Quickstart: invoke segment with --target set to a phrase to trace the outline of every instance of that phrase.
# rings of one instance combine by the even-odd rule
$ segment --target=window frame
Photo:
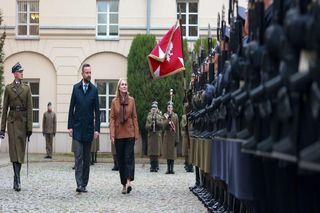
[[[98,89],[98,83],[102,83],[106,84],[106,90],[104,94],[98,94],[99,100],[101,96],[102,97],[105,97],[106,101],[106,107],[104,108],[100,108],[100,105],[99,107],[100,113],[103,109],[103,111],[106,111],[106,122],[104,122],[100,121],[100,126],[104,128],[109,128],[110,125],[109,120],[109,113],[111,110],[111,104],[109,107],[109,98],[113,98],[116,97],[116,93],[114,94],[110,94],[110,86],[109,88],[110,83],[115,83],[116,86],[118,80],[116,79],[96,79],[95,81],[95,85]],[[100,99],[99,102],[100,104]]]
[[[40,4],[39,0],[17,0],[16,3],[16,36],[17,38],[34,39],[38,39],[40,35]],[[33,13],[38,13],[39,17],[39,23],[31,23],[30,20],[30,14]],[[30,35],[30,27],[33,26],[38,26],[38,35]],[[30,3],[34,3],[34,2],[38,3],[38,12],[30,11]],[[27,34],[25,35],[19,35],[19,26],[26,26],[27,28]],[[26,13],[27,17],[26,23],[20,23],[19,18],[19,14],[24,14],[22,13]],[[19,11],[19,3],[26,3],[27,5],[27,10],[28,11],[24,12]]]
[[[116,2],[118,2],[118,11],[116,12],[110,12],[110,3],[111,1],[115,1],[117,0],[96,0],[96,38],[101,39],[112,39],[119,38],[119,33],[120,35],[119,29],[120,31],[119,24],[119,1]],[[106,2],[107,4],[107,11],[105,12],[99,12],[98,7],[98,2]],[[112,15],[118,15],[118,17],[117,24],[110,24],[110,15],[114,14]],[[110,26],[117,26],[118,35],[110,35]],[[106,35],[99,35],[99,31],[98,30],[99,26],[106,26]],[[99,14],[102,14],[106,16],[106,23],[104,24],[99,23]]]
[[[195,40],[199,38],[199,2],[197,1],[192,1],[184,0],[186,1],[180,0],[179,0],[175,3],[177,3],[177,16],[179,19],[179,9],[178,5],[179,3],[183,3],[186,4],[186,10],[185,12],[181,12],[181,15],[185,15],[186,23],[181,25],[183,26],[181,27],[185,27],[185,31],[186,35],[183,35],[183,38],[186,39]],[[189,27],[197,27],[197,36],[189,36]],[[197,12],[189,12],[189,4],[191,3],[196,3],[197,5]],[[189,19],[190,15],[197,15],[197,24],[189,24]]]
[[[34,108],[34,105],[32,111],[34,115],[35,110],[36,111],[38,112],[38,122],[34,122],[32,117],[32,126],[35,128],[39,128],[40,126],[40,79],[22,79],[23,83],[27,83],[28,84],[30,88],[32,100],[35,97],[39,98],[38,99],[39,104],[38,108]],[[35,95],[36,94],[32,94],[30,83],[38,83],[39,90],[39,94]]]

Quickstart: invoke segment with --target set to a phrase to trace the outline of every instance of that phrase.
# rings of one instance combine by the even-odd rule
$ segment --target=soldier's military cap
[[[18,72],[22,72],[24,70],[19,62],[17,62],[12,68],[12,73]]]
[[[154,108],[158,108],[158,105],[157,104],[153,102],[151,106],[151,108],[156,109]]]
[[[50,102],[48,102],[47,106],[51,106],[53,104]]]
[[[168,101],[167,104],[167,106],[174,106],[173,102],[172,101]]]

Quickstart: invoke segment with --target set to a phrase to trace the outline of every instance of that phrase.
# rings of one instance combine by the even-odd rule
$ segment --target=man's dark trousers
[[[78,188],[82,186],[82,187],[86,187],[88,183],[90,170],[90,156],[91,146],[91,142],[82,142],[75,140],[74,139],[75,151],[75,169],[76,167],[75,176]]]

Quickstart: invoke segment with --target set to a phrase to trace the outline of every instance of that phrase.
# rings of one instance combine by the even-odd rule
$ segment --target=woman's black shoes
[[[127,189],[127,194],[128,194],[132,191],[132,187],[130,186],[128,186]]]

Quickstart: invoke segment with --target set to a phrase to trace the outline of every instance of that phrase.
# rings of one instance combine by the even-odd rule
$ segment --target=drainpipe
[[[150,20],[151,6],[151,0],[147,0],[147,34],[150,34]]]

